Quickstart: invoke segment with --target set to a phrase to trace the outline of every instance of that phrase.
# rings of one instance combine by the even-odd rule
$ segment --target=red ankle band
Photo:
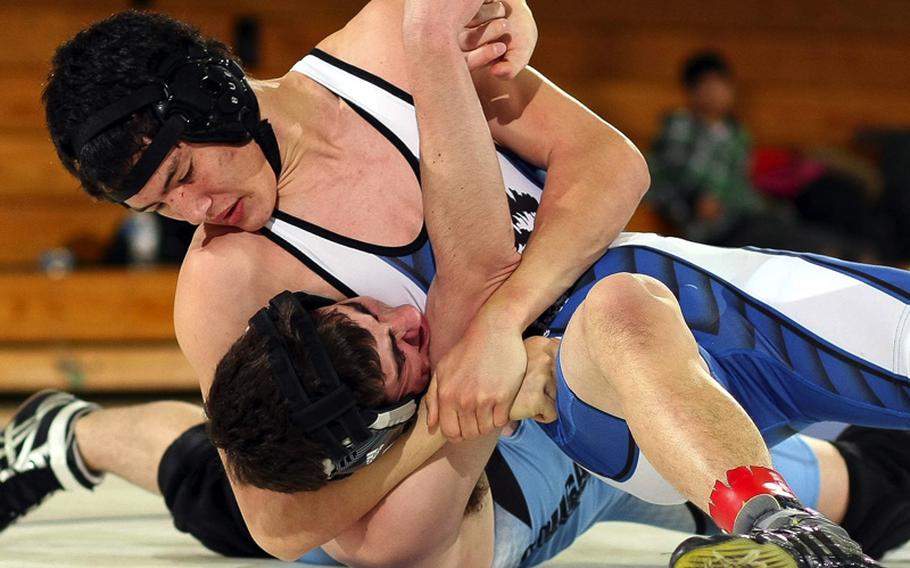
[[[758,495],[771,495],[796,500],[796,496],[780,474],[769,468],[758,466],[742,466],[726,472],[727,482],[717,481],[710,497],[709,514],[722,530],[729,533],[733,529],[737,516],[748,501]]]

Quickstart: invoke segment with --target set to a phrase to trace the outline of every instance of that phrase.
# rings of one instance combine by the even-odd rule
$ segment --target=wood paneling
[[[574,29],[581,35],[593,28],[601,28],[605,26],[651,28],[681,28],[714,30],[737,29],[753,29],[765,32],[782,31],[798,34],[809,32],[821,32],[836,35],[852,34],[873,35],[910,35],[910,18],[905,0],[768,0],[740,0],[736,2],[725,0],[623,0],[607,2],[600,0],[577,0],[573,2],[534,2],[532,6],[539,21]]]
[[[540,43],[532,63],[647,149],[664,113],[682,102],[677,83],[680,63],[693,51],[711,46],[730,58],[739,84],[738,111],[759,144],[848,146],[856,129],[873,125],[893,128],[910,127],[910,11],[905,0],[743,0],[731,3],[726,0],[644,0],[628,1],[533,2],[540,29]],[[56,280],[39,273],[6,271],[0,276],[0,389],[29,391],[45,387],[114,390],[197,388],[194,376],[174,343],[172,316],[176,271],[78,271]],[[0,195],[0,267],[34,267],[42,250],[79,243],[97,248],[110,239],[126,212],[120,208],[91,202],[58,163],[44,128],[40,94],[54,49],[87,24],[133,5],[127,0],[12,0],[0,3],[0,25],[6,49],[0,50]],[[249,71],[256,77],[281,76],[321,38],[335,30],[365,4],[365,0],[157,0],[150,7],[196,23],[205,33],[233,43],[237,18],[252,17],[261,23],[260,63]],[[628,224],[631,231],[666,230],[650,209],[643,205]]]
[[[86,254],[85,260],[97,260],[101,252],[114,237],[117,227],[127,214],[125,209],[109,204],[94,203],[84,196],[76,195],[70,198],[57,198],[37,197],[29,199],[0,197],[0,267],[35,268],[42,252],[57,247],[72,247]]]
[[[51,342],[158,341],[174,339],[173,320],[173,301],[177,274],[176,270],[118,270],[76,271],[60,278],[53,278],[40,273],[0,273],[0,342]]]
[[[823,33],[762,32],[751,29],[730,29],[706,31],[695,29],[604,29],[581,35],[570,29],[557,28],[541,32],[540,48],[534,53],[533,64],[546,73],[573,82],[593,80],[636,80],[667,86],[677,86],[682,62],[691,54],[705,48],[719,49],[731,60],[738,81],[745,90],[773,87],[801,88],[827,86],[838,88],[861,86],[894,90],[910,87],[910,68],[905,64],[910,48],[910,37],[876,36],[839,36]]]
[[[672,226],[665,221],[648,203],[642,203],[638,207],[624,230],[631,232],[654,232],[666,235],[671,235],[675,232]]]
[[[870,126],[893,127],[904,125],[910,127],[910,104],[907,94],[859,87],[833,92],[825,87],[797,90],[783,88],[755,90],[739,97],[737,114],[749,128],[757,144],[803,147],[820,145],[844,147],[850,145],[857,129]],[[677,88],[670,86],[658,87],[651,83],[636,81],[604,81],[579,92],[579,99],[593,101],[591,108],[623,131],[640,147],[647,149],[659,130],[661,120],[668,110],[680,105],[683,99]]]
[[[3,43],[8,48],[0,50],[0,68],[32,68],[36,66],[46,70],[57,46],[70,38],[86,26],[115,12],[127,8],[129,3],[125,0],[95,0],[91,2],[30,2],[26,1],[6,2],[0,4],[0,24],[3,30]]]
[[[36,200],[54,198],[69,198],[78,197],[85,201],[86,197],[78,181],[66,171],[58,159],[48,134],[43,130],[34,129],[29,131],[12,133],[0,131],[0,170],[5,178],[4,183],[0,185],[0,196],[4,199],[31,199]]]
[[[198,390],[198,383],[192,369],[175,342],[138,345],[116,346],[67,346],[63,345],[0,347],[0,392],[33,392],[41,389],[52,388],[70,391],[103,391]]]
[[[704,46],[719,49],[729,56],[739,83],[739,113],[759,144],[801,146],[849,144],[856,129],[868,126],[898,128],[910,126],[910,20],[905,0],[803,0],[799,2],[772,0],[719,1],[645,0],[612,2],[577,0],[572,3],[534,2],[541,38],[533,63],[575,96],[623,130],[638,144],[647,149],[664,113],[682,102],[677,82],[680,64],[688,54]],[[0,23],[9,49],[0,51],[0,170],[5,178],[0,190],[0,263],[34,263],[42,250],[67,244],[74,236],[87,235],[107,240],[123,212],[90,204],[58,163],[43,127],[40,93],[53,49],[88,23],[130,6],[129,0],[97,0],[87,3],[76,0],[20,0],[0,3]],[[158,0],[150,7],[198,24],[204,32],[232,42],[237,17],[255,17],[261,24],[260,64],[250,71],[261,78],[281,75],[319,39],[338,28],[364,5],[364,0],[233,0]]]

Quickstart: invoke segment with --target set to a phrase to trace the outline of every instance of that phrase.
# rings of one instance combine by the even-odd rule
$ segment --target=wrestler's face
[[[125,203],[133,209],[154,211],[164,216],[198,225],[202,223],[231,226],[247,231],[255,231],[261,228],[270,217],[275,207],[277,196],[275,176],[257,143],[249,142],[242,145],[202,144],[180,142],[175,146],[143,188]]]
[[[372,335],[375,341],[384,377],[385,402],[394,402],[407,395],[422,392],[427,386],[430,372],[429,357],[429,327],[425,316],[416,308],[410,305],[390,307],[370,297],[358,297],[338,303],[328,309],[341,312]]]

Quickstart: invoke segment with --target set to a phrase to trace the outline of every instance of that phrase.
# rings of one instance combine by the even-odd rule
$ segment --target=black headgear
[[[325,462],[325,472],[328,479],[343,477],[368,464],[391,447],[417,413],[417,399],[412,395],[383,408],[375,409],[361,408],[349,388],[341,382],[323,345],[308,311],[334,304],[333,300],[300,292],[285,291],[276,296],[250,319],[250,327],[269,338],[269,359],[274,383],[290,403],[292,428],[320,441],[330,456]],[[331,390],[319,397],[307,395],[301,384],[299,366],[303,362],[295,361],[276,326],[280,307],[290,306],[291,324],[300,334],[309,357],[310,371],[315,372]]]
[[[278,179],[281,169],[277,139],[267,120],[261,120],[258,102],[239,65],[231,59],[213,55],[199,45],[190,44],[162,61],[156,70],[157,81],[139,89],[97,112],[86,120],[72,138],[73,151],[77,157],[88,142],[114,124],[130,118],[134,114],[149,107],[163,125],[134,166],[121,187],[110,191],[111,199],[121,203],[138,193],[178,141],[236,144],[256,140]]]

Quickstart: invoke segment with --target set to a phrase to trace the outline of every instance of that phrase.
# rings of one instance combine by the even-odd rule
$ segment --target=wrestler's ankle
[[[717,480],[711,494],[708,513],[723,531],[740,534],[747,533],[764,519],[784,509],[806,510],[782,476],[776,470],[763,466],[743,466],[726,471],[725,480]]]

